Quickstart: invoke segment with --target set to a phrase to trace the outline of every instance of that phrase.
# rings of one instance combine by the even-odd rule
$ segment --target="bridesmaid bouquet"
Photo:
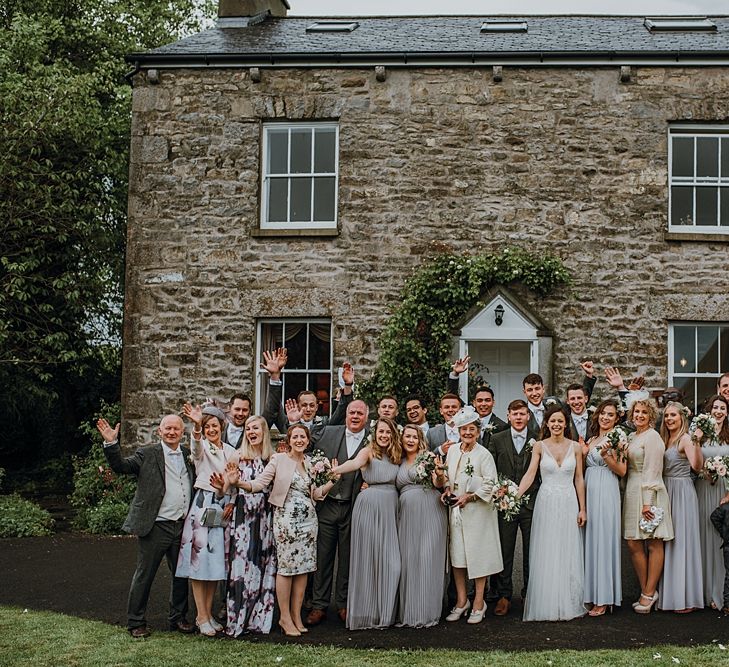
[[[702,471],[702,476],[713,484],[717,482],[721,478],[723,481],[725,486],[729,491],[729,480],[728,476],[729,468],[729,456],[715,456],[706,458]]]
[[[319,487],[324,485],[332,479],[332,466],[329,460],[321,450],[314,450],[311,455],[310,462],[309,474],[315,487]]]
[[[436,456],[434,452],[430,451],[423,451],[416,456],[414,470],[415,482],[420,485],[433,488],[432,473],[436,471]]]
[[[616,426],[607,433],[605,442],[596,448],[601,452],[605,450],[611,451],[617,462],[621,462],[627,459],[628,436],[624,429]]]
[[[644,517],[640,518],[639,525],[641,531],[650,535],[653,535],[656,529],[660,524],[664,515],[664,511],[661,507],[651,506],[650,510],[653,515],[653,519],[649,520]]]
[[[490,499],[493,505],[506,521],[511,521],[518,515],[522,505],[529,501],[529,495],[519,497],[517,484],[505,476],[499,476],[497,483],[493,487]]]
[[[716,421],[714,417],[710,415],[701,413],[692,420],[688,430],[688,433],[691,437],[697,429],[701,430],[705,437],[712,441],[715,437],[715,433]]]

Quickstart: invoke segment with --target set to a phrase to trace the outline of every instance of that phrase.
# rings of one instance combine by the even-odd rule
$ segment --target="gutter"
[[[140,67],[152,67],[166,69],[191,68],[242,68],[255,67],[271,69],[284,68],[367,68],[380,65],[395,68],[487,67],[498,66],[548,67],[653,66],[729,67],[729,51],[701,52],[634,51],[580,52],[523,52],[470,52],[324,53],[215,53],[181,54],[139,53],[126,56],[126,61]]]

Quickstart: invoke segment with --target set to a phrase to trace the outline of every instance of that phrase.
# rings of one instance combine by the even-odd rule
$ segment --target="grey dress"
[[[398,625],[413,627],[429,627],[437,624],[441,617],[443,598],[446,582],[446,566],[448,519],[447,509],[440,501],[440,491],[415,483],[414,468],[403,461],[397,476],[397,487],[400,491],[399,504],[398,532],[401,560],[399,595]]]
[[[584,602],[599,605],[620,605],[622,600],[621,577],[621,510],[619,480],[618,476],[610,470],[596,447],[592,447],[587,455],[585,476],[587,521],[585,527],[585,561]]]
[[[667,447],[664,456],[664,468],[663,477],[669,499],[674,532],[674,540],[665,542],[664,568],[659,588],[658,608],[664,610],[679,610],[697,608],[703,608],[703,590],[699,525],[699,512],[697,496],[690,474],[690,462],[678,452],[676,445]]]
[[[400,468],[386,457],[380,459],[374,458],[362,471],[362,478],[369,486],[357,496],[352,514],[350,558],[350,573],[347,603],[347,628],[351,630],[389,627],[395,623],[400,573],[400,555],[397,529],[398,495],[395,483]]]
[[[720,500],[726,492],[722,481],[712,485],[707,479],[697,479],[695,486],[698,498],[699,514],[699,530],[702,560],[702,567],[704,599],[703,604],[721,609],[723,605],[723,590],[725,571],[721,547],[722,540],[710,520],[710,515],[719,504]],[[719,445],[706,445],[701,448],[704,458],[729,455],[729,443]]]

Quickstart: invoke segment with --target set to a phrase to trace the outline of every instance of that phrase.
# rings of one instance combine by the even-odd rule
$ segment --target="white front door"
[[[513,400],[524,397],[522,384],[523,378],[531,372],[531,358],[532,342],[526,341],[467,341],[467,347],[471,360],[471,370],[481,377],[493,389],[495,396],[495,402],[494,413],[506,421],[507,406]]]

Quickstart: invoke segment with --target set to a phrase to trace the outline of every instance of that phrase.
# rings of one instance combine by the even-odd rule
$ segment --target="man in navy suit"
[[[188,579],[175,577],[183,525],[190,505],[195,474],[190,461],[190,450],[179,445],[185,429],[182,420],[178,415],[172,414],[163,418],[157,431],[162,442],[138,449],[133,456],[122,458],[118,437],[120,424],[112,428],[105,419],[98,420],[97,427],[104,440],[104,453],[111,468],[116,473],[137,476],[137,490],[122,528],[127,532],[138,536],[138,559],[129,594],[127,627],[133,638],[149,637],[145,614],[152,583],[162,560],[165,557],[172,576],[169,617],[169,629],[187,633],[193,632],[194,628],[186,619],[188,608]]]

